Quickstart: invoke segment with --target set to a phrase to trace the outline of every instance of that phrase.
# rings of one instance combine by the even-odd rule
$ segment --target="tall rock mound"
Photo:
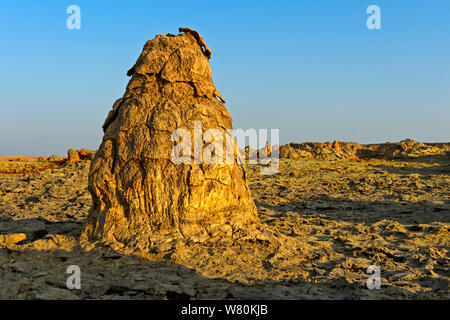
[[[244,230],[250,225],[258,225],[256,208],[250,194],[244,170],[235,157],[232,163],[175,163],[171,155],[175,145],[171,134],[177,129],[186,129],[194,138],[194,122],[201,121],[201,131],[218,128],[225,138],[226,129],[232,129],[232,119],[224,104],[224,99],[214,86],[209,61],[212,52],[197,32],[187,28],[180,28],[181,35],[159,35],[146,43],[136,63],[127,73],[131,77],[123,97],[115,102],[103,126],[104,134],[102,142],[92,162],[89,177],[89,189],[94,203],[87,219],[83,236],[87,241],[99,240],[119,242],[131,247],[150,248],[159,243],[169,242],[175,239],[188,239],[200,242],[210,237],[231,236],[239,230]],[[203,141],[202,150],[209,144]]]

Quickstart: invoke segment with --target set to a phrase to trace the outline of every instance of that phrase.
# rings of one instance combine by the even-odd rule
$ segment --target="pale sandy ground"
[[[51,169],[29,174],[0,174],[0,235],[25,233],[27,239],[17,244],[0,244],[0,299],[245,299],[450,299],[449,243],[450,239],[450,154],[446,153],[401,161],[371,160],[281,160],[280,173],[273,176],[260,176],[258,166],[247,166],[250,185],[263,224],[279,241],[235,239],[214,239],[201,244],[179,243],[169,251],[157,253],[129,253],[117,247],[80,246],[78,238],[90,206],[90,197],[86,188],[90,161],[84,161],[56,169]],[[82,290],[67,290],[66,285],[66,267],[77,264],[81,269]],[[367,268],[372,264],[381,268],[382,285],[380,290],[370,290],[366,288]],[[0,162],[0,168],[11,165]]]

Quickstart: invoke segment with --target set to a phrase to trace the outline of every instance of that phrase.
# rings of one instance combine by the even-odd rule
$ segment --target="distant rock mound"
[[[410,139],[406,139],[396,143],[388,143],[373,145],[367,145],[362,149],[358,151],[358,156],[365,158],[395,159],[399,159],[411,157],[415,157],[440,154],[444,152],[450,148],[443,143],[441,147],[439,144],[429,144],[418,142]]]
[[[299,143],[292,143],[280,146],[279,151],[280,158],[296,160],[303,158],[311,158],[325,160],[333,160],[355,158],[369,159],[373,158],[384,159],[399,159],[412,157],[416,157],[441,154],[450,150],[450,143],[421,143],[410,139],[406,139],[396,143],[370,144],[364,145],[353,142],[342,142],[338,141],[322,143],[313,143],[309,142]]]
[[[114,241],[132,247],[164,251],[175,239],[186,239],[199,242],[211,237],[226,237],[246,228],[253,223],[258,223],[256,208],[251,197],[243,167],[235,160],[230,164],[175,164],[170,157],[175,144],[172,140],[172,133],[179,128],[187,129],[193,138],[194,121],[202,121],[202,133],[211,128],[218,129],[224,136],[227,129],[232,129],[232,118],[224,105],[225,101],[214,85],[208,59],[211,55],[211,51],[197,31],[180,27],[181,35],[159,35],[146,43],[136,63],[127,73],[132,77],[127,86],[124,96],[116,101],[103,126],[104,132],[103,140],[92,162],[89,177],[89,188],[93,201],[93,206],[87,219],[83,236],[88,240]]]
[[[312,158],[324,160],[342,159],[347,158],[355,157],[357,150],[362,147],[359,143],[349,142],[341,142],[335,141],[334,143],[328,142],[324,143],[314,142],[292,143],[280,146],[279,151],[280,158],[297,160],[303,158]]]

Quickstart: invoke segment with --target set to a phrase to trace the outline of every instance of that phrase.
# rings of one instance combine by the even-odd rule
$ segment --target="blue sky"
[[[40,155],[65,154],[68,148],[97,148],[102,138],[101,126],[114,101],[123,95],[128,78],[125,73],[134,63],[146,41],[161,33],[177,33],[178,27],[185,26],[198,30],[212,49],[211,65],[216,86],[225,98],[236,128],[280,128],[280,143],[296,141],[357,141],[363,143],[394,141],[410,138],[422,141],[450,141],[450,0],[375,1],[354,0],[328,1],[136,1],[19,1],[1,0],[0,5],[0,98],[0,155]],[[373,3],[381,8],[381,30],[369,30],[366,26],[366,8]],[[81,8],[81,30],[66,29],[67,7],[73,3]]]

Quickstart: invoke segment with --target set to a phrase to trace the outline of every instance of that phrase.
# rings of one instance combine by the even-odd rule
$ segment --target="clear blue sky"
[[[450,141],[450,0],[409,0],[381,1],[377,0],[307,1],[132,1],[39,1],[1,0],[0,5],[0,112],[0,155],[40,155],[65,154],[68,148],[97,148],[102,138],[101,126],[114,101],[123,95],[128,78],[125,73],[134,63],[146,41],[161,33],[177,33],[178,27],[185,26],[198,30],[212,49],[211,65],[216,86],[225,98],[236,128],[280,128],[280,142],[341,140],[365,143],[396,141],[407,138],[425,141]],[[381,7],[381,30],[368,30],[366,26],[366,9],[371,3]],[[66,29],[66,7],[76,3],[81,9],[81,30]]]

